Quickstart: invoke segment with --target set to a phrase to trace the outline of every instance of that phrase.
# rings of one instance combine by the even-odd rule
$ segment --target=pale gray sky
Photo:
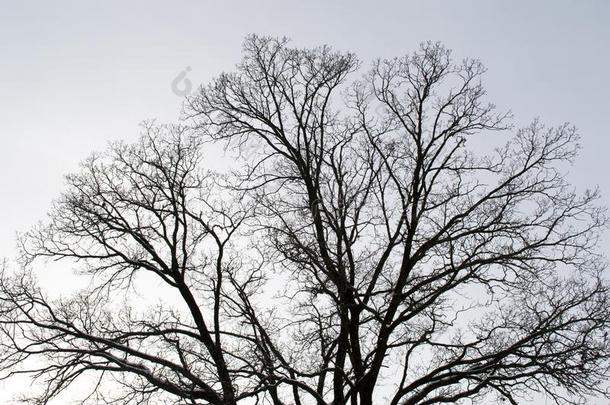
[[[239,1],[227,2],[95,1],[3,1],[0,12],[0,257],[13,257],[15,252],[15,231],[25,230],[42,217],[62,187],[62,175],[76,167],[77,162],[112,139],[136,139],[139,121],[150,118],[171,122],[178,117],[181,101],[169,88],[173,79],[189,65],[192,69],[187,76],[195,85],[206,81],[223,70],[230,70],[239,59],[241,42],[248,32],[291,37],[297,46],[327,45],[356,52],[365,64],[376,57],[390,57],[413,51],[421,41],[440,40],[459,57],[479,57],[489,69],[485,78],[490,100],[514,112],[517,125],[525,125],[536,116],[553,126],[569,120],[581,130],[583,151],[571,174],[573,182],[580,187],[600,185],[606,205],[610,205],[609,146],[607,123],[610,116],[610,2],[606,1],[392,1]],[[609,237],[603,247],[610,252]]]

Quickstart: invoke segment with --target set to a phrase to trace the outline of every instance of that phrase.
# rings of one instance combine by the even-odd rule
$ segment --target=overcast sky
[[[171,91],[172,80],[189,66],[188,78],[195,86],[239,62],[242,38],[249,33],[289,36],[297,46],[327,45],[357,53],[365,65],[376,57],[390,57],[414,51],[422,40],[441,40],[458,57],[479,57],[488,68],[485,81],[490,101],[514,112],[516,124],[523,126],[537,116],[550,126],[569,121],[577,126],[582,136],[583,153],[569,176],[579,188],[600,186],[605,204],[610,206],[610,176],[608,124],[610,116],[610,1],[487,1],[333,1],[272,1],[212,2],[108,1],[101,2],[57,1],[3,1],[0,18],[0,258],[15,256],[15,231],[24,231],[41,218],[62,187],[64,174],[75,169],[77,163],[94,150],[101,150],[109,140],[135,140],[140,120],[154,118],[164,122],[177,120],[182,99]],[[610,250],[607,237],[603,249]]]

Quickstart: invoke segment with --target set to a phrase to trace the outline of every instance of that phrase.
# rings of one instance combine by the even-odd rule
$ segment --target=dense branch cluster
[[[411,56],[375,62],[367,74],[356,76],[360,64],[353,54],[336,52],[327,47],[295,50],[285,40],[253,36],[245,40],[243,60],[233,72],[220,75],[187,101],[185,126],[146,125],[137,145],[113,144],[107,153],[86,159],[78,173],[67,177],[68,186],[50,213],[48,222],[23,236],[24,271],[11,275],[6,270],[0,285],[0,365],[6,377],[25,372],[44,382],[37,398],[44,403],[84,376],[96,378],[86,400],[125,403],[324,405],[419,404],[503,401],[517,404],[520,398],[540,391],[558,403],[576,403],[587,395],[607,395],[603,383],[609,376],[609,293],[597,240],[606,223],[605,211],[596,205],[597,192],[575,193],[562,172],[577,154],[577,133],[569,124],[549,129],[538,121],[515,132],[508,116],[484,101],[481,62],[468,59],[457,64],[440,44],[427,43]],[[31,262],[45,257],[78,264],[91,286],[72,297],[49,301],[31,276]],[[201,157],[207,143],[218,143],[238,153],[238,170],[220,175],[205,170]],[[153,281],[159,304],[135,305],[120,297],[139,293]],[[514,133],[506,145],[489,152],[480,147],[491,136]]]

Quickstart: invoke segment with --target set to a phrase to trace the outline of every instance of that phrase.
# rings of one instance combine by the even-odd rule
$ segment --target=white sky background
[[[610,206],[610,141],[607,122],[610,117],[610,1],[396,1],[392,2],[338,1],[239,1],[214,4],[207,2],[116,1],[94,2],[62,1],[1,1],[0,13],[0,257],[15,257],[15,231],[24,231],[43,217],[51,202],[62,189],[63,177],[93,150],[103,149],[109,140],[136,140],[140,120],[155,118],[164,123],[177,120],[182,100],[171,91],[171,81],[189,65],[192,69],[187,76],[196,86],[239,62],[242,40],[249,32],[291,37],[295,46],[314,46],[326,43],[338,49],[356,52],[365,67],[375,57],[393,57],[414,51],[422,40],[439,40],[454,51],[455,58],[479,57],[489,70],[484,79],[490,100],[503,109],[512,109],[517,126],[524,126],[537,116],[550,126],[569,121],[578,127],[584,148],[570,175],[572,182],[580,188],[600,186],[604,204]],[[603,249],[610,253],[610,237],[606,237]]]

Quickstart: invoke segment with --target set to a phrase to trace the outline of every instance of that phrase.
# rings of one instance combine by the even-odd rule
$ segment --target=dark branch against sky
[[[336,49],[354,51],[365,64],[377,57],[391,57],[415,51],[423,40],[442,40],[458,61],[465,57],[479,57],[489,70],[483,82],[491,100],[498,101],[501,112],[511,108],[520,128],[539,115],[546,124],[557,126],[557,132],[550,131],[544,141],[561,148],[558,158],[570,160],[572,152],[562,146],[576,141],[572,127],[562,125],[566,120],[576,125],[583,148],[567,179],[580,190],[600,184],[603,203],[610,190],[607,175],[605,123],[607,83],[604,76],[610,62],[605,47],[610,36],[607,21],[608,6],[601,2],[579,4],[556,2],[536,5],[471,2],[460,4],[433,2],[428,4],[386,3],[372,9],[364,3],[324,3],[290,4],[272,2],[229,6],[184,3],[170,10],[160,4],[143,3],[123,8],[112,5],[64,8],[43,4],[39,7],[9,6],[3,14],[2,34],[6,56],[0,70],[4,91],[0,103],[5,115],[0,123],[0,141],[3,197],[0,207],[4,215],[0,242],[1,256],[14,256],[14,230],[26,230],[48,210],[50,200],[62,189],[62,175],[75,169],[78,162],[92,150],[104,149],[106,141],[120,139],[135,141],[137,123],[148,117],[172,122],[178,115],[183,96],[222,72],[234,70],[244,36],[252,32],[291,37],[296,47],[330,44]],[[219,123],[239,132],[244,127],[222,116],[222,94],[207,93],[193,99],[192,110],[208,131]],[[547,129],[534,123],[521,134],[523,151],[546,147],[534,138]],[[504,126],[502,116],[488,116],[484,110],[472,130],[488,130]],[[223,374],[222,358],[215,359],[214,331],[206,345],[218,369],[214,373]],[[589,196],[580,212],[580,200],[566,201],[580,215],[587,215],[595,221],[595,213],[586,206]],[[379,81],[391,80],[393,67],[378,66]],[[548,218],[540,216],[532,225],[554,229]],[[52,236],[41,234],[38,249],[43,249]],[[564,298],[551,295],[546,305],[554,306]],[[586,295],[586,286],[576,284],[571,287]],[[172,285],[175,274],[160,272]],[[474,63],[468,69],[478,77],[478,64]],[[195,320],[199,335],[209,333]],[[547,182],[536,177],[527,187],[538,187],[536,181]],[[345,61],[346,72],[352,70],[350,59]],[[326,266],[333,266],[321,251]],[[223,163],[210,157],[210,165]],[[589,240],[578,240],[588,249]],[[383,100],[383,86],[376,95]],[[479,149],[491,146],[483,141]],[[188,295],[178,288],[189,303]],[[224,395],[232,388],[223,387]]]

